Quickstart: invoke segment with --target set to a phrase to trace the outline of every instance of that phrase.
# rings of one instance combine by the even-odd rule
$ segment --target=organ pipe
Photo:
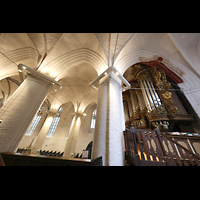
[[[157,92],[156,92],[154,87],[151,81],[151,85],[153,89],[153,91],[155,95],[157,101],[159,105],[161,105],[161,101],[159,97],[158,96]]]
[[[140,81],[141,88],[143,88],[142,91],[142,92],[145,102],[148,112],[149,110],[150,112],[151,108],[147,95],[145,91],[145,86],[144,86],[142,81]]]
[[[137,105],[137,100],[135,95],[134,94],[132,90],[129,90],[129,92],[131,100],[133,112],[134,114],[136,111],[137,107],[136,103]]]
[[[145,80],[143,80],[143,84],[145,87],[145,91],[147,94],[148,99],[150,103],[151,109],[154,109],[154,105],[153,100],[149,91],[147,84]]]

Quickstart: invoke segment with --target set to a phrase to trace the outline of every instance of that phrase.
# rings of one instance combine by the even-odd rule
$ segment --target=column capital
[[[77,111],[73,113],[75,114],[73,115],[76,115],[80,117],[81,116],[86,116],[86,113],[78,111]]]
[[[47,110],[46,113],[47,111],[48,115],[56,115],[57,113],[57,111],[55,110]]]
[[[19,64],[18,67],[18,71],[22,73],[23,72],[25,72],[33,76],[35,76],[41,79],[54,85],[55,84],[59,86],[61,86],[61,84],[57,81],[49,77],[48,77],[45,75],[31,68],[26,66],[23,64]]]
[[[89,84],[92,87],[96,89],[99,89],[97,88],[99,87],[94,85],[99,83],[97,82],[100,81],[102,78],[107,77],[115,79],[113,80],[117,79],[113,77],[116,76],[118,80],[119,78],[125,85],[125,87],[123,87],[123,91],[127,90],[127,89],[131,88],[131,85],[130,84],[123,76],[118,70],[116,67],[112,66],[109,66],[111,67],[107,67],[109,68],[107,69],[101,74],[96,78],[98,79],[96,79]]]

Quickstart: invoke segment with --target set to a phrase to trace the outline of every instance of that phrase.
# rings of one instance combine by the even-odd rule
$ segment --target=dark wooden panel
[[[65,158],[61,157],[43,156],[38,156],[31,154],[10,153],[8,153],[10,152],[6,153],[1,153],[2,158],[6,166],[102,166],[102,157],[100,157],[94,160],[87,159]]]
[[[0,154],[0,166],[5,166],[5,164]]]

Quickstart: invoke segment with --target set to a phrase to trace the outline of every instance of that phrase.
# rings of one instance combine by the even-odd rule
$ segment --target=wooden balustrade
[[[128,159],[129,164],[132,164],[138,166],[196,166],[194,165],[200,166],[200,157],[196,154],[195,154],[190,150],[181,145],[177,142],[168,137],[160,132],[158,128],[154,130],[135,129],[133,126],[131,129],[126,129],[125,134],[125,139],[126,155]]]

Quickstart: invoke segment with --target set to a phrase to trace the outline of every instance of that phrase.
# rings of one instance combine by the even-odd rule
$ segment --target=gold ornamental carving
[[[172,96],[172,93],[168,91],[171,87],[171,85],[167,80],[165,72],[162,70],[157,70],[157,67],[155,66],[150,69],[151,72],[154,77],[154,78],[156,85],[160,91],[162,95],[164,98],[164,104],[168,112],[168,116],[171,117],[175,117],[175,116],[177,113],[177,108],[173,106],[173,101],[171,100]]]
[[[167,91],[166,92],[162,94],[165,99],[170,99],[172,97],[172,93]]]

